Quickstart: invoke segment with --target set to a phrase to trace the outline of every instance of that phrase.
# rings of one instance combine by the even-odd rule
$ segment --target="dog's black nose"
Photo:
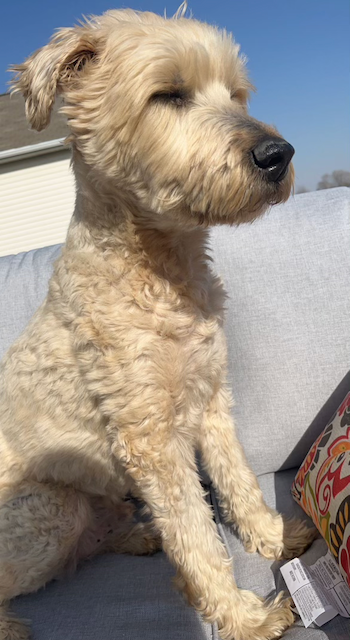
[[[283,179],[286,173],[289,164],[294,154],[295,150],[285,139],[277,138],[267,138],[261,141],[252,151],[253,158],[256,165],[265,172],[267,179],[272,182],[277,182]]]

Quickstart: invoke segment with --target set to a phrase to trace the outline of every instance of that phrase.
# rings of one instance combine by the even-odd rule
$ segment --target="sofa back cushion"
[[[250,462],[257,474],[298,466],[322,427],[312,420],[350,367],[350,189],[342,188],[299,195],[289,200],[287,204],[273,208],[269,214],[252,224],[236,228],[218,227],[212,231],[212,247],[216,270],[221,274],[228,292],[226,323],[229,357],[229,374],[235,400],[234,414],[239,434]],[[61,248],[58,245],[22,254],[0,258],[0,358],[23,329],[45,296],[53,262],[59,254]]]
[[[284,205],[274,207],[268,215],[252,224],[230,229],[216,228],[212,240],[216,270],[221,274],[229,295],[226,318],[226,333],[228,342],[230,379],[235,399],[234,413],[239,434],[253,468],[259,474],[300,465],[306,453],[324,426],[324,421],[313,420],[350,367],[350,188],[341,188],[296,195]]]
[[[45,248],[0,258],[0,361],[9,347],[25,328],[29,320],[45,298],[48,286],[48,282],[53,270],[53,262],[58,258],[61,248],[60,244]]]

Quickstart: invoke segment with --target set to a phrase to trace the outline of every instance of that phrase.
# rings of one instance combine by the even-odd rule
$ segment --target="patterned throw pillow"
[[[297,474],[292,486],[292,494],[294,498],[311,518],[328,544],[338,563],[342,573],[350,588],[350,392],[348,392],[335,414],[317,439],[307,455]]]

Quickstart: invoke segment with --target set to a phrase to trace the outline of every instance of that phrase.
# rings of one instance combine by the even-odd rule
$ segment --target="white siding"
[[[70,157],[69,151],[66,150],[0,165],[0,256],[18,253],[24,251],[63,242],[65,238],[68,226],[74,207],[74,177],[69,165]]]

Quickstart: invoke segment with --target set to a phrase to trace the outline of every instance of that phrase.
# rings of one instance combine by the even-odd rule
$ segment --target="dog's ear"
[[[57,92],[63,91],[84,73],[87,63],[95,57],[97,45],[96,37],[92,30],[81,27],[60,29],[47,45],[38,50],[20,65],[13,65],[10,70],[14,71],[15,75],[11,83],[12,92],[21,92],[25,98],[27,118],[33,128],[39,131],[46,127],[50,120],[51,111]]]

